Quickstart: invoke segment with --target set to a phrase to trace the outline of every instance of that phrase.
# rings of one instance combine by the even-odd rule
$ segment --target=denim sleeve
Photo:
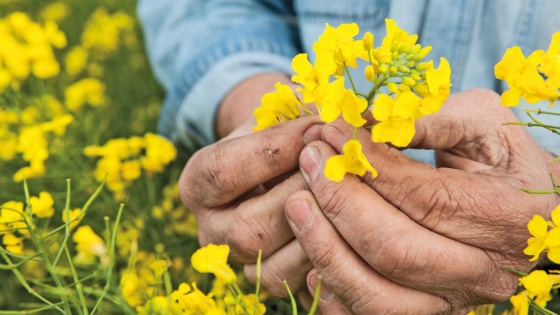
[[[300,51],[298,33],[290,0],[140,0],[138,6],[139,17],[143,26],[148,54],[156,77],[164,87],[166,95],[158,126],[158,131],[176,143],[183,154],[192,154],[195,150],[216,140],[214,121],[217,108],[223,98],[230,89],[245,79],[259,73],[270,72],[291,73],[291,58]]]

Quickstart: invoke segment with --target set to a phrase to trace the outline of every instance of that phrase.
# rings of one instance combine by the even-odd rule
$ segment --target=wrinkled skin
[[[474,305],[505,300],[514,292],[518,279],[503,267],[526,271],[533,267],[523,251],[529,236],[525,226],[534,214],[548,215],[558,202],[553,195],[532,195],[522,192],[518,188],[539,189],[550,187],[548,154],[534,142],[522,127],[501,125],[517,119],[510,110],[499,105],[499,97],[491,91],[473,90],[452,95],[439,113],[417,121],[417,133],[410,147],[436,149],[437,168],[412,160],[398,150],[383,144],[372,144],[368,130],[359,130],[358,138],[364,146],[364,153],[380,174],[377,178],[348,175],[338,184],[324,178],[322,167],[329,156],[340,154],[343,144],[352,137],[353,129],[340,120],[322,127],[314,117],[298,119],[264,131],[235,138],[240,132],[200,151],[188,162],[180,181],[182,199],[199,219],[201,244],[226,243],[232,247],[232,260],[246,264],[245,273],[254,280],[254,262],[259,248],[263,249],[263,286],[276,295],[285,295],[281,280],[286,279],[294,292],[306,287],[313,294],[319,273],[323,280],[320,308],[324,314],[464,314]],[[293,172],[299,163],[302,172]]]

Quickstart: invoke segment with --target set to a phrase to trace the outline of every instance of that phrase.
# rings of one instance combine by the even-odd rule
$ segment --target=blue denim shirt
[[[189,152],[216,141],[214,122],[218,105],[231,88],[247,78],[260,73],[273,72],[292,74],[291,60],[297,53],[306,52],[313,58],[312,44],[323,31],[326,22],[335,27],[342,23],[357,22],[361,32],[356,38],[361,38],[366,30],[375,34],[376,47],[386,34],[384,19],[388,17],[394,19],[402,29],[419,35],[419,42],[434,47],[428,57],[438,62],[440,55],[448,59],[452,69],[452,91],[456,92],[478,87],[492,89],[499,93],[508,88],[506,83],[496,80],[493,69],[508,47],[519,45],[527,56],[534,49],[547,49],[553,33],[560,30],[560,0],[313,0],[140,0],[138,10],[145,31],[148,53],[156,76],[166,90],[166,97],[159,124],[159,132]],[[560,155],[560,142],[554,134],[542,128],[528,128],[528,132],[552,154]],[[418,160],[433,164],[433,152],[424,150],[407,150],[407,154]],[[362,75],[363,67],[358,67],[353,77],[359,90],[369,90],[368,83]],[[520,120],[529,121],[523,110],[530,105],[523,103],[513,109]],[[553,124],[553,118],[544,121]]]

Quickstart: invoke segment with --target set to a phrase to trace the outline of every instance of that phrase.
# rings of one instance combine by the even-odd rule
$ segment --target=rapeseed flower
[[[389,142],[398,147],[406,147],[412,140],[415,134],[414,122],[419,117],[418,110],[422,100],[411,91],[398,93],[394,99],[385,94],[380,94],[375,101],[373,111],[373,117],[380,122],[375,124],[372,129],[372,138],[374,142]]]
[[[375,177],[377,176],[377,171],[371,165],[363,153],[361,143],[357,140],[352,139],[348,141],[343,147],[344,155],[336,155],[331,157],[326,161],[325,168],[325,176],[329,179],[336,182],[341,181],[346,173],[356,174],[354,175],[363,176],[367,170]]]
[[[282,122],[294,119],[300,116],[299,105],[299,101],[294,94],[290,87],[277,81],[275,85],[276,90],[275,92],[264,94],[261,101],[263,105],[254,111],[254,115],[257,121],[257,125],[253,127],[253,131],[262,130]]]
[[[236,281],[236,273],[227,265],[227,260],[229,253],[229,245],[218,245],[210,244],[197,250],[191,257],[191,264],[195,270],[201,273],[212,273],[223,282],[229,284]]]
[[[33,215],[34,215],[40,218],[47,218],[51,217],[54,213],[54,201],[51,195],[47,192],[40,192],[39,197],[34,196],[30,197],[30,203]]]
[[[363,98],[356,96],[353,91],[345,88],[344,85],[344,77],[338,77],[334,82],[329,85],[325,95],[326,95],[324,101],[320,107],[320,115],[322,120],[329,123],[333,121],[342,114],[345,121],[355,127],[360,127],[366,123],[366,120],[362,118],[361,113],[366,110],[368,106],[367,101]]]
[[[331,26],[327,23],[323,33],[313,45],[313,49],[317,56],[327,53],[327,56],[332,56],[337,67],[335,72],[329,74],[341,76],[344,72],[344,68],[346,65],[355,68],[357,65],[356,59],[358,56],[363,54],[363,44],[362,40],[354,40],[354,38],[359,32],[359,28],[356,23],[342,24],[335,28]]]
[[[95,262],[96,257],[105,258],[107,253],[107,249],[105,243],[102,238],[95,233],[90,226],[86,225],[78,228],[73,235],[73,239],[76,244],[77,255],[74,258],[74,262],[77,264],[89,265]]]

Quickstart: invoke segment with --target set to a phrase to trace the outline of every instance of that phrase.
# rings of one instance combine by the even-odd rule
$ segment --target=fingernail
[[[305,147],[300,156],[300,167],[303,171],[304,175],[308,178],[305,178],[309,181],[307,182],[316,180],[322,168],[320,164],[321,164],[321,153],[318,147],[313,145],[313,146]]]
[[[321,132],[323,132],[322,136],[324,140],[336,148],[342,148],[342,147],[346,141],[345,137],[341,130],[335,125],[330,125]]]
[[[307,129],[305,131],[302,138],[304,144],[306,145],[314,141],[319,140],[321,139],[321,135],[322,129],[324,125],[323,123],[319,123],[311,126]]]
[[[331,291],[328,288],[322,280],[319,296],[322,301],[328,301],[332,299],[333,295]],[[315,296],[315,294],[317,287],[319,276],[318,272],[314,270],[310,276],[309,279],[309,289]]]
[[[305,200],[297,200],[291,202],[286,205],[286,212],[289,220],[295,227],[298,231],[302,232],[306,230],[311,224],[313,216],[311,207],[309,203]]]

